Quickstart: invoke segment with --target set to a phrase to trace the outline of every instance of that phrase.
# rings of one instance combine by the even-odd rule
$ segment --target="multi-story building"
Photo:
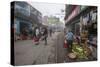
[[[18,35],[22,33],[23,29],[27,29],[28,32],[32,31],[33,26],[35,26],[35,25],[41,25],[42,22],[42,15],[41,12],[38,11],[37,9],[36,9],[32,6],[26,2],[23,2],[23,1],[14,1],[14,2],[12,2],[14,5],[11,5],[12,8],[11,9],[13,9],[13,11],[12,11],[14,15],[13,16],[14,16],[14,21],[12,23],[14,24],[14,26],[16,30],[15,31],[16,34],[18,34]],[[12,15],[11,15],[12,16]],[[14,23],[13,23],[14,22]]]

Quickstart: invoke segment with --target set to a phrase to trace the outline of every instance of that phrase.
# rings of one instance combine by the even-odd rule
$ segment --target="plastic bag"
[[[66,40],[64,40],[64,48],[68,48],[68,45]]]

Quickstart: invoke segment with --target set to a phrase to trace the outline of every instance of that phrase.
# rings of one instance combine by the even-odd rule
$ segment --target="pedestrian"
[[[72,30],[69,30],[66,35],[67,36],[65,36],[67,41],[68,47],[68,51],[72,51],[72,47],[74,36],[72,32],[70,31]]]
[[[45,41],[45,45],[47,45],[47,43],[48,31],[46,27],[44,27],[43,30],[43,37]]]
[[[39,43],[39,37],[40,39],[39,35],[40,37],[40,31],[38,27],[35,27],[33,33],[33,38],[36,43],[37,46]]]

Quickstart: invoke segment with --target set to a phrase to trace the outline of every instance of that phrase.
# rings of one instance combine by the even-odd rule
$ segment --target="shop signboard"
[[[79,8],[81,7],[77,6],[72,12],[69,16],[67,20],[66,19],[66,23],[76,16],[79,12]]]

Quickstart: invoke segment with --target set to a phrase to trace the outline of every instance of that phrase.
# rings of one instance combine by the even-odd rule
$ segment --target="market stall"
[[[83,12],[85,13],[81,13],[81,16],[79,13],[80,19],[79,26],[80,24],[79,28],[77,25],[75,29],[75,30],[79,30],[78,34],[80,32],[79,36],[80,37],[78,42],[77,39],[78,38],[75,38],[73,43],[72,52],[68,52],[66,55],[66,59],[65,57],[66,62],[71,62],[76,61],[74,62],[79,61],[90,61],[97,60],[97,7],[89,7],[93,9],[90,9],[87,13]],[[77,37],[76,34],[75,37]]]

